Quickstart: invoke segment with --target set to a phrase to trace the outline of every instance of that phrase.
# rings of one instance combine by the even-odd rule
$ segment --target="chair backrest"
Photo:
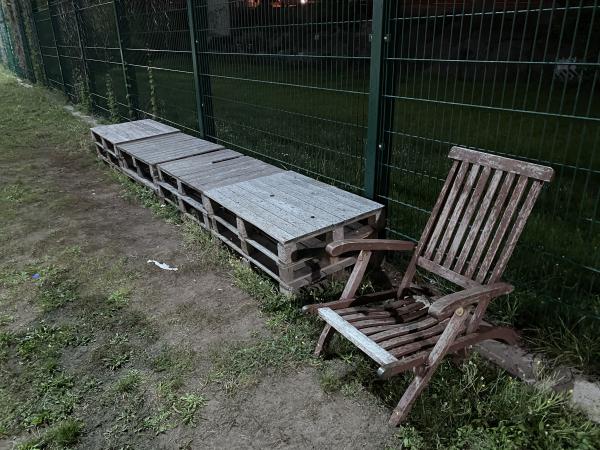
[[[553,168],[484,153],[460,147],[453,147],[448,156],[454,161],[444,185],[422,234],[409,269],[401,286],[401,291],[408,286],[414,275],[415,266],[421,267],[463,287],[493,283],[500,279],[544,182],[549,182],[553,176]]]

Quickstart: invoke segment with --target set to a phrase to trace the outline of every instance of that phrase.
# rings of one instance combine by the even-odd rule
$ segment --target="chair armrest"
[[[435,301],[428,309],[428,313],[432,316],[440,320],[450,316],[458,308],[465,307],[478,302],[483,298],[494,298],[512,292],[515,288],[507,283],[500,282],[489,285],[483,285],[470,288],[444,296]]]
[[[329,255],[335,257],[349,252],[365,250],[366,251],[412,251],[416,245],[413,242],[405,241],[382,239],[347,239],[335,241],[327,245],[326,250]]]

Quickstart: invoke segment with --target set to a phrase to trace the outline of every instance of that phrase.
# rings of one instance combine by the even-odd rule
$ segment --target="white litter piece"
[[[155,260],[148,260],[147,263],[153,263],[158,267],[163,270],[176,271],[178,270],[178,268],[169,266],[168,264],[159,262]]]

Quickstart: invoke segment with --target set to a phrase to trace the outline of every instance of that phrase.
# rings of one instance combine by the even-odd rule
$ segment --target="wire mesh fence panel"
[[[371,24],[371,2],[342,0],[213,1],[193,1],[194,21],[198,44],[197,55],[201,81],[202,101],[209,124],[209,137],[229,146],[236,147],[247,153],[357,191],[362,191],[364,166],[363,149],[366,130],[366,108],[368,100],[369,66],[369,36]]]
[[[137,88],[132,97],[136,111],[142,116],[159,118],[168,123],[179,127],[187,131],[197,131],[197,122],[194,79],[186,0],[131,0],[123,2],[120,33],[123,44],[123,53],[133,81]]]
[[[61,65],[54,33],[50,9],[47,1],[42,0],[32,1],[32,13],[38,40],[38,45],[47,83],[52,87],[62,89],[64,83],[62,77]]]
[[[446,155],[453,144],[552,166],[556,172],[556,178],[542,195],[514,257],[510,277],[518,280],[521,289],[545,295],[541,302],[553,301],[577,315],[600,318],[598,274],[600,270],[600,100],[600,6],[597,0],[532,2],[523,0],[484,0],[477,2],[459,2],[397,1],[390,9],[387,30],[390,42],[386,50],[385,93],[388,115],[385,119],[385,136],[391,151],[381,170],[390,171],[389,187],[380,197],[389,203],[388,229],[391,234],[417,239],[450,166]]]
[[[83,94],[86,76],[75,15],[74,4],[72,0],[49,1],[50,19],[50,23],[54,36],[63,78],[63,87],[66,94],[71,101],[78,101]]]
[[[70,9],[74,24],[73,31],[81,43],[80,53],[83,59],[82,68],[88,78],[86,87],[89,91],[94,108],[109,116],[114,120],[129,118],[129,110],[127,93],[117,29],[117,22],[114,2],[102,0],[80,0],[72,2],[74,7]]]

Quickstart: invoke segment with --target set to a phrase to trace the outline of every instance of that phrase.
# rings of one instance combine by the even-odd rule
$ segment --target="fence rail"
[[[530,316],[552,308],[575,319],[600,320],[600,7],[598,0],[481,0],[472,2],[420,0],[389,2],[381,0],[33,0],[33,16],[46,82],[80,103],[89,98],[92,109],[117,121],[150,116],[281,166],[291,168],[388,204],[387,233],[402,238],[417,239],[448,169],[447,153],[454,144],[553,166],[558,176],[543,194],[508,273],[530,297]],[[11,46],[0,15],[0,37],[5,52]]]

